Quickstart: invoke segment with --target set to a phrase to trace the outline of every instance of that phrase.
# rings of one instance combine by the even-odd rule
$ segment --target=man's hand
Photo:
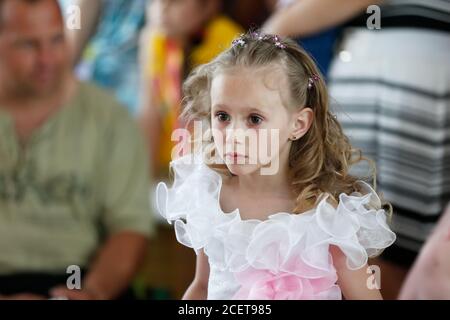
[[[147,238],[135,232],[124,231],[110,236],[100,248],[82,284],[81,290],[70,290],[64,285],[56,287],[50,290],[50,295],[54,298],[66,298],[70,300],[103,300],[116,299],[129,285],[138,270],[145,255],[147,247]]]
[[[440,219],[432,234],[428,238],[413,266],[409,273],[399,296],[400,300],[432,299],[434,300],[441,299],[450,300],[450,255],[448,254],[450,251],[450,203],[445,212]]]
[[[48,299],[44,296],[36,294],[30,293],[19,293],[21,294],[7,295],[0,295],[0,300],[46,300]]]
[[[81,289],[81,290],[76,289],[70,290],[63,286],[53,288],[50,292],[50,296],[55,299],[62,298],[60,299],[77,300],[103,300],[103,298],[98,294],[93,291],[85,289]]]

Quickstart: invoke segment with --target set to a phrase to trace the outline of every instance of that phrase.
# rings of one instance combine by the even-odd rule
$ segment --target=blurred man
[[[148,180],[146,152],[138,130],[123,108],[101,90],[91,85],[77,82],[71,72],[71,59],[64,34],[63,21],[57,0],[0,0],[0,296],[7,299],[32,299],[54,297],[65,297],[71,299],[109,299],[121,296],[134,276],[146,251],[147,241],[152,225],[148,202]],[[72,264],[82,269],[81,289],[69,290],[66,280],[71,277],[69,282],[76,285],[76,272]]]

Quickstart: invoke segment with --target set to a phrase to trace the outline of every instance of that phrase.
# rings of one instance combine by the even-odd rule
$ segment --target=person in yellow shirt
[[[149,24],[141,36],[141,63],[143,71],[143,85],[139,118],[148,142],[154,177],[167,177],[169,163],[171,159],[172,150],[176,143],[171,141],[172,131],[185,125],[178,120],[181,112],[181,88],[184,77],[192,68],[208,62],[230,45],[233,39],[244,31],[239,25],[221,13],[222,0],[153,0],[148,9]]]

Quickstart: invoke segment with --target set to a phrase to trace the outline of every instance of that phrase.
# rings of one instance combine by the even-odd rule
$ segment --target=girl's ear
[[[311,126],[314,119],[314,113],[312,109],[308,107],[304,107],[299,111],[295,112],[294,117],[293,129],[291,133],[290,139],[293,140],[297,140],[301,138],[301,137],[305,135]]]

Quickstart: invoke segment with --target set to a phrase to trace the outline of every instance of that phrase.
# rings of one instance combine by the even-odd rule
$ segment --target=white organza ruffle
[[[366,182],[359,181],[362,194],[356,193],[350,195],[340,194],[338,208],[332,207],[325,195],[316,208],[302,214],[278,213],[271,215],[266,221],[254,220],[242,220],[238,209],[226,215],[220,208],[219,198],[222,182],[221,176],[203,163],[199,155],[189,155],[170,162],[175,175],[175,180],[171,189],[164,183],[157,184],[156,203],[158,211],[170,223],[174,221],[175,232],[179,242],[198,251],[202,248],[208,256],[209,261],[216,269],[244,274],[250,270],[266,270],[272,274],[281,274],[294,275],[302,279],[302,292],[309,293],[303,297],[316,298],[336,298],[338,294],[334,284],[336,280],[336,274],[329,251],[329,246],[334,245],[340,248],[347,258],[347,266],[352,270],[362,268],[367,262],[368,258],[377,254],[395,241],[395,235],[387,225],[385,210],[367,209],[380,206],[380,200],[374,190]],[[304,288],[314,288],[309,291]]]

